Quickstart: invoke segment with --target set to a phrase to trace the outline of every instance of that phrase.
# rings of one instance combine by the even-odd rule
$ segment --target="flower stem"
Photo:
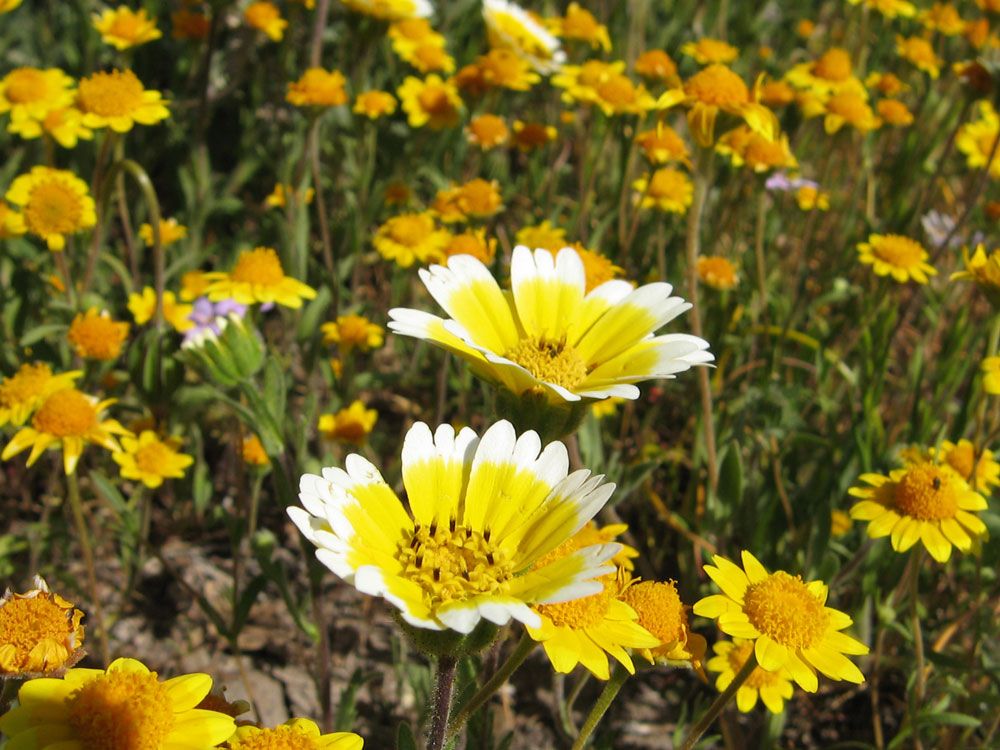
[[[767,196],[766,191],[761,191],[759,195],[756,216],[754,242],[757,288],[759,296],[757,315],[764,318],[765,323],[768,319],[768,300],[766,284],[766,262],[764,249],[767,207]]]
[[[452,655],[444,654],[438,658],[436,670],[434,692],[432,698],[432,710],[431,723],[427,739],[426,750],[441,750],[445,746],[455,679],[457,668],[458,658]]]
[[[923,548],[919,545],[914,548],[911,559],[913,568],[910,581],[910,609],[912,636],[914,641],[915,669],[915,680],[910,702],[910,719],[915,748],[922,748],[917,719],[917,713],[924,700],[926,684],[925,677],[925,663],[924,646],[919,611],[919,578],[923,552]]]
[[[620,664],[616,663],[611,675],[605,686],[586,719],[573,745],[571,750],[582,750],[587,744],[591,736],[599,723],[631,674]]]
[[[332,298],[332,314],[335,318],[339,314],[340,296],[339,260],[331,238],[327,210],[326,200],[322,180],[322,171],[320,149],[320,116],[315,116],[311,124],[307,138],[307,151],[311,168],[317,215],[320,233],[324,264],[330,279]]]
[[[525,660],[536,644],[525,631],[513,652],[504,663],[484,685],[461,708],[451,719],[447,725],[446,741],[452,739],[462,728],[472,715],[484,705],[500,687],[504,685]]]
[[[77,476],[75,472],[67,475],[67,492],[70,506],[84,560],[88,582],[89,593],[94,614],[95,628],[97,635],[100,659],[105,666],[109,663],[109,656],[110,652],[103,611],[98,590],[94,559],[90,536],[82,506]]]
[[[732,681],[716,699],[690,730],[681,746],[681,750],[692,750],[696,744],[735,695],[738,690],[750,676],[757,665],[755,657],[752,652]]]

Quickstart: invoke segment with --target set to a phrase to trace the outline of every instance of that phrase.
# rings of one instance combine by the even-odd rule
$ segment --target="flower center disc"
[[[0,644],[13,647],[12,659],[5,658],[0,659],[0,669],[15,671],[28,662],[32,650],[39,644],[49,641],[59,644],[66,644],[74,630],[68,616],[68,611],[52,601],[49,595],[40,594],[30,598],[12,598],[0,607]]]
[[[74,389],[66,389],[55,393],[48,398],[34,416],[32,424],[36,430],[59,438],[85,435],[97,425],[97,412],[93,404],[80,392]]]
[[[279,258],[274,250],[267,248],[258,248],[253,250],[242,252],[231,274],[232,279],[238,282],[264,286],[270,286],[280,283],[284,278],[284,273]]]
[[[635,610],[639,617],[639,624],[665,644],[679,642],[685,636],[686,618],[676,585],[672,582],[643,581],[628,588],[622,596],[623,600]]]
[[[392,240],[404,246],[415,246],[427,237],[433,229],[431,222],[421,215],[405,215],[394,218],[388,228]]]
[[[760,582],[749,586],[744,597],[744,610],[751,624],[758,630],[780,644],[793,649],[809,648],[821,639],[827,628],[828,617],[820,600],[810,592],[801,578],[779,571]]]
[[[569,344],[559,341],[552,341],[542,338],[527,338],[520,341],[517,346],[505,353],[505,357],[522,366],[538,379],[571,389],[583,381],[587,374],[586,364]]]
[[[606,614],[614,597],[615,574],[610,574],[600,579],[604,586],[602,592],[574,600],[553,604],[538,605],[537,609],[551,620],[556,627],[568,627],[580,629],[596,625],[602,621]]]
[[[158,750],[174,724],[173,707],[166,691],[158,681],[155,673],[114,671],[99,676],[83,685],[69,700],[69,721],[80,741],[80,745],[90,750]]]
[[[424,88],[418,95],[418,100],[420,105],[423,110],[432,114],[439,114],[449,112],[452,108],[445,91],[442,87],[432,85]]]
[[[296,728],[285,726],[281,726],[248,735],[244,739],[230,741],[231,746],[236,750],[319,750],[319,746],[314,739]]]
[[[919,264],[923,255],[923,248],[916,242],[908,238],[896,235],[886,235],[881,242],[873,246],[874,254],[891,265],[902,267],[911,267]]]
[[[24,103],[43,100],[47,92],[45,77],[41,71],[30,68],[22,68],[12,72],[7,78],[7,83],[4,93],[9,102]]]
[[[686,94],[693,97],[706,104],[723,105],[733,105],[746,103],[749,99],[749,92],[746,85],[739,76],[721,64],[715,64],[704,69],[690,78],[684,86]]]
[[[79,102],[84,110],[104,117],[121,117],[129,114],[142,105],[144,89],[138,78],[130,70],[122,71],[115,70],[110,72],[100,72],[80,81],[78,91]]]
[[[152,474],[160,474],[168,464],[173,456],[173,452],[165,445],[158,441],[149,444],[138,450],[135,455],[136,464],[141,472]]]
[[[929,463],[925,463],[909,469],[896,486],[894,497],[896,508],[906,515],[919,520],[930,521],[954,517],[958,509],[958,478],[951,470]]]
[[[851,75],[851,62],[848,53],[842,49],[831,49],[822,55],[814,64],[813,73],[818,77],[830,81],[841,82],[847,80]]]
[[[52,180],[38,184],[32,191],[25,212],[25,217],[28,225],[32,230],[42,234],[63,234],[72,232],[79,226],[82,210],[81,200],[68,186],[58,181]]]

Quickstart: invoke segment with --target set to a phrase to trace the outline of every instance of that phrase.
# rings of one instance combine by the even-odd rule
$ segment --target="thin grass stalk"
[[[98,643],[98,655],[102,664],[106,667],[110,660],[110,651],[105,618],[99,594],[93,550],[90,534],[82,504],[76,471],[67,475],[67,495],[79,543],[82,551],[90,598],[93,609],[94,630],[96,631]]]

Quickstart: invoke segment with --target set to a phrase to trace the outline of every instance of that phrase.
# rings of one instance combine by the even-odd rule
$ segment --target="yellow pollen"
[[[724,65],[714,64],[705,68],[690,78],[685,84],[684,88],[686,94],[706,104],[723,106],[743,104],[749,102],[749,91],[743,80],[735,73]]]
[[[780,683],[782,679],[781,672],[769,672],[757,666],[743,685],[757,690],[761,688]],[[727,661],[734,673],[738,673],[745,663],[754,649],[754,645],[752,641],[734,646],[726,654]]]
[[[47,384],[52,376],[51,370],[47,364],[41,363],[37,364],[25,364],[21,366],[16,374],[0,383],[0,407],[9,407],[24,403],[39,396],[42,390]]]
[[[891,265],[902,268],[918,266],[923,259],[924,253],[923,247],[915,241],[903,236],[890,234],[883,237],[879,243],[872,243],[872,254]]]
[[[42,666],[34,664],[37,647],[42,643],[61,650],[54,664],[43,665],[50,668],[61,666],[68,656],[75,630],[72,620],[72,608],[68,609],[59,606],[49,594],[42,593],[30,598],[13,597],[0,607],[0,671],[16,672],[25,670],[36,671],[33,667]]]
[[[687,626],[687,618],[674,582],[643,581],[628,588],[622,596],[623,600],[635,610],[639,618],[639,624],[665,644],[675,643],[685,638]]]
[[[79,196],[68,185],[56,179],[38,183],[32,190],[28,203],[24,211],[25,220],[29,228],[39,234],[65,234],[74,232],[80,225],[83,206]]]
[[[538,605],[537,609],[543,615],[547,617],[558,627],[566,627],[581,629],[599,624],[606,615],[616,592],[616,585],[615,574],[609,574],[597,580],[601,581],[604,587],[601,592],[583,598],[555,604]]]
[[[44,99],[47,92],[46,81],[43,71],[33,68],[20,68],[11,72],[6,78],[6,83],[4,94],[9,101],[17,103],[26,103]]]
[[[78,96],[82,110],[104,117],[116,117],[127,116],[143,105],[144,86],[131,70],[114,70],[110,72],[99,72],[79,82]]]
[[[958,509],[958,498],[961,488],[960,479],[951,469],[927,462],[911,467],[894,487],[894,507],[903,514],[922,521],[932,521],[954,517]]]
[[[234,750],[319,750],[319,746],[313,738],[296,728],[288,726],[281,726],[265,730],[248,735],[244,738],[230,741],[230,747]]]
[[[813,65],[813,73],[818,77],[830,81],[841,82],[847,80],[851,75],[851,60],[847,51],[840,48],[833,48],[824,53]]]
[[[587,374],[587,366],[571,345],[561,341],[550,341],[544,338],[528,338],[520,340],[519,344],[504,354],[506,358],[524,367],[537,379],[571,389],[583,381]]]
[[[114,671],[103,674],[84,684],[69,700],[69,722],[80,745],[88,750],[158,750],[173,727],[174,713],[169,695],[154,673]]]
[[[57,392],[47,398],[33,418],[32,425],[36,431],[60,438],[85,436],[98,425],[97,410],[91,401],[81,392],[73,388],[69,388]]]
[[[259,247],[252,250],[242,252],[231,274],[232,281],[263,286],[271,286],[279,284],[285,277],[280,261],[274,249]]]
[[[743,609],[752,625],[760,632],[770,637],[776,642],[791,649],[805,649],[817,644],[826,632],[829,618],[820,599],[810,592],[801,578],[780,571],[755,584],[751,584],[745,592]]]
[[[430,607],[434,608],[452,601],[463,601],[478,595],[499,592],[513,576],[512,564],[507,555],[491,541],[489,530],[482,532],[467,527],[452,520],[448,525],[433,523],[427,526],[416,523],[409,542],[401,542],[396,555],[403,568],[402,575],[420,586]]]

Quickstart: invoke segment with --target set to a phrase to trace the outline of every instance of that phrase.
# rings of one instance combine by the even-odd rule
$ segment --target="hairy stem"
[[[458,662],[457,657],[445,654],[439,657],[437,661],[434,690],[432,698],[432,708],[431,722],[426,745],[426,750],[442,750],[445,746],[448,729],[454,685]]]
[[[587,717],[573,745],[571,750],[582,750],[587,744],[594,731],[616,697],[630,674],[621,664],[616,663],[612,673],[604,688]]]

